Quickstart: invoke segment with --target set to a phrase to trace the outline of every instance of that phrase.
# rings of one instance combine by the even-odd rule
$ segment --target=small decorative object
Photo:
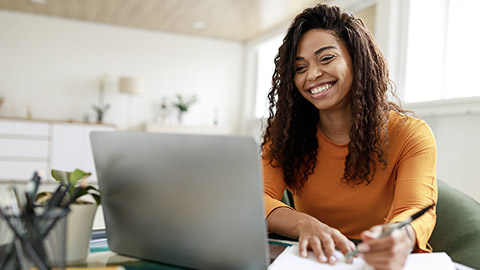
[[[31,107],[28,103],[26,106],[26,115],[27,119],[32,119],[33,115]]]
[[[99,95],[98,104],[91,105],[94,110],[96,114],[97,118],[96,117],[97,123],[102,123],[103,121],[104,116],[107,110],[109,109],[110,105],[108,104],[103,104],[104,102],[104,98],[106,85],[109,75],[105,73],[106,74],[102,74],[99,78]]]
[[[69,263],[84,261],[88,254],[89,242],[91,237],[93,222],[98,205],[101,203],[100,191],[93,186],[87,184],[87,179],[91,174],[78,169],[72,172],[67,172],[56,170],[51,171],[51,176],[63,186],[69,187],[64,198],[70,202],[70,212],[67,217],[66,240],[66,262]],[[42,192],[37,195],[37,203],[44,203],[55,199],[50,192]],[[84,200],[84,195],[90,195],[94,201]]]
[[[118,89],[120,93],[124,93],[128,96],[127,113],[127,118],[128,120],[127,125],[127,129],[131,130],[134,127],[132,126],[133,120],[133,109],[134,107],[132,103],[133,101],[133,96],[140,95],[144,92],[144,80],[138,77],[128,76],[121,76],[118,81]]]
[[[219,111],[218,107],[215,107],[213,115],[213,125],[216,126],[218,125],[218,113],[219,115],[218,111]]]
[[[89,123],[90,122],[89,118],[90,118],[89,114],[84,114],[83,116],[83,120],[85,123]]]
[[[96,113],[97,117],[96,116],[97,123],[101,123],[103,122],[103,118],[105,113],[109,108],[109,104],[107,104],[103,106],[96,105],[92,105],[92,107]]]
[[[167,105],[167,98],[165,97],[163,97],[159,107],[159,112],[157,118],[157,122],[158,122],[162,124],[166,124],[167,122],[167,118],[169,114],[169,109]]]
[[[185,112],[187,112],[189,109],[197,100],[196,96],[194,95],[188,98],[183,99],[182,95],[178,94],[176,95],[177,99],[178,100],[173,103],[173,106],[177,107],[179,111],[178,118],[178,122],[181,124],[183,120],[183,116]]]
[[[0,111],[3,103],[4,103],[5,99],[4,97],[0,97]]]

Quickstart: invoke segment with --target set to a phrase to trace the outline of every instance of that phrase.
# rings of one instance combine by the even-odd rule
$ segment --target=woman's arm
[[[403,230],[397,230],[389,236],[381,239],[375,239],[393,223],[402,221],[428,205],[437,202],[437,191],[435,178],[436,164],[436,148],[433,134],[425,122],[410,118],[404,125],[401,130],[391,142],[401,145],[402,150],[398,155],[396,162],[397,166],[395,188],[392,210],[387,220],[390,224],[375,226],[367,231],[363,232],[361,237],[364,242],[358,246],[365,261],[377,269],[402,269],[411,250],[418,252],[428,252],[427,243],[435,225],[435,214],[433,209],[414,221]]]
[[[268,162],[264,161],[264,166],[263,170],[264,176],[264,196],[266,215],[266,219],[269,232],[276,233],[290,237],[299,239],[299,251],[301,256],[307,257],[307,249],[312,250],[319,261],[324,262],[334,263],[336,259],[332,258],[333,253],[336,246],[344,253],[354,250],[355,245],[336,229],[330,227],[311,216],[304,213],[298,212],[280,201],[286,187],[281,169],[272,167]]]

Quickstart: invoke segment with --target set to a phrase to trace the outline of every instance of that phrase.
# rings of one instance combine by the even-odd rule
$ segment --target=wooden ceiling
[[[320,0],[0,0],[0,9],[86,21],[158,31],[162,31],[237,41],[246,41],[275,28],[288,24],[297,14],[307,7],[315,6]]]

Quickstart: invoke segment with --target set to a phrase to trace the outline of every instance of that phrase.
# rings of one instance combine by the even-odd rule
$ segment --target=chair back
[[[476,269],[480,269],[480,204],[469,196],[451,187],[441,180],[437,180],[438,189],[437,222],[429,242],[435,252],[446,252],[454,261]]]

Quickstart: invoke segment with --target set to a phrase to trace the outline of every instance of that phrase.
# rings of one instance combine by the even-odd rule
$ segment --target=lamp
[[[143,93],[143,86],[144,88],[143,80],[137,77],[128,77],[124,76],[126,77],[120,77],[119,80],[119,92],[128,94],[133,95],[138,95],[142,93]]]
[[[132,102],[132,96],[135,95],[139,95],[143,92],[144,88],[144,84],[142,79],[137,77],[125,76],[123,76],[119,78],[119,93],[123,93],[128,95],[127,113],[128,125],[128,129],[131,129],[132,117],[133,113]]]

